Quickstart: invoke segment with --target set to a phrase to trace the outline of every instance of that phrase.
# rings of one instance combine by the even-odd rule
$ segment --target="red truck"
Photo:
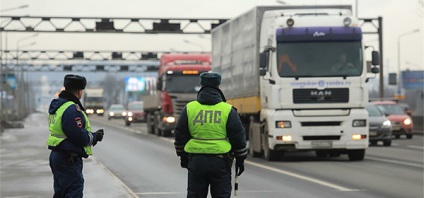
[[[163,54],[160,59],[160,66],[158,72],[156,92],[149,95],[144,96],[144,111],[146,114],[147,129],[148,133],[155,134],[159,136],[172,136],[174,128],[183,107],[189,102],[196,99],[197,92],[200,88],[199,77],[200,73],[211,71],[211,59],[210,54]]]

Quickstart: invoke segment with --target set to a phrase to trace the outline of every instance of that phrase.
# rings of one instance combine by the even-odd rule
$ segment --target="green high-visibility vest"
[[[59,145],[62,141],[66,139],[67,137],[62,129],[62,117],[64,112],[69,106],[74,105],[76,104],[72,101],[68,101],[60,106],[58,110],[57,110],[55,114],[49,114],[49,128],[50,134],[47,141],[47,145],[55,147],[55,146]],[[83,112],[82,112],[84,116],[85,121],[85,128],[89,133],[91,130],[91,126],[89,121],[85,113]],[[86,154],[88,155],[92,155],[92,151],[91,146],[85,146],[84,149]]]
[[[184,148],[185,152],[189,153],[202,154],[223,154],[228,153],[231,149],[231,145],[227,138],[226,126],[227,122],[232,106],[224,102],[221,102],[215,105],[203,105],[196,101],[191,101],[193,102],[188,103],[186,108],[188,120],[188,127],[192,138],[187,142]]]

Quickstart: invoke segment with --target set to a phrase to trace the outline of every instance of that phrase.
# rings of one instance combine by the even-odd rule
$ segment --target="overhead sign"
[[[424,70],[415,70],[413,71],[403,71],[402,74],[402,86],[404,89],[411,90],[423,90],[424,88]]]
[[[14,74],[8,74],[6,78],[6,83],[9,84],[10,88],[13,90],[15,90],[17,86],[17,80]]]
[[[125,79],[126,86],[125,90],[131,92],[144,92],[145,86],[145,82],[144,78],[140,77],[129,77]]]

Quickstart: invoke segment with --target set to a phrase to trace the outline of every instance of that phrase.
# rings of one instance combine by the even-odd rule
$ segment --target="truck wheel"
[[[384,146],[391,146],[392,140],[384,140],[383,143]]]
[[[127,126],[130,126],[131,124],[131,122],[125,122],[126,127]]]
[[[262,138],[263,142],[262,147],[263,145],[263,157],[268,161],[276,161],[278,158],[278,153],[276,151],[272,150],[269,148],[268,133],[268,129],[267,124],[265,124],[264,129],[264,133],[262,133]]]
[[[406,134],[407,139],[412,139],[413,135],[414,134]]]
[[[356,150],[348,150],[348,156],[350,161],[359,161],[364,159],[365,151],[365,149],[360,149]]]
[[[251,121],[251,122],[248,129],[249,130],[248,134],[249,132],[249,152],[252,157],[259,157],[261,153],[254,151],[253,144],[253,139],[254,141],[253,134],[253,121]]]

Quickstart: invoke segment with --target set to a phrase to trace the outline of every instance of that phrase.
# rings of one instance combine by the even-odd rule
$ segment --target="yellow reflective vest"
[[[62,117],[64,112],[69,106],[74,105],[76,104],[72,101],[68,101],[60,106],[57,111],[53,114],[49,114],[48,121],[49,119],[49,128],[50,134],[47,140],[47,145],[55,147],[55,146],[59,145],[62,141],[66,139],[67,137],[62,129]],[[85,121],[85,128],[89,133],[91,130],[91,126],[89,121],[85,113],[83,112],[82,112],[84,116]],[[91,146],[85,146],[84,149],[86,154],[88,155],[92,155],[92,151]]]
[[[232,106],[224,102],[221,102],[215,105],[205,105],[201,104],[197,101],[193,101],[187,104],[186,108],[188,120],[188,127],[192,138],[188,141],[184,147],[185,152],[189,153],[198,154],[223,154],[228,153],[231,149],[231,145],[227,138],[226,126],[228,119]]]

